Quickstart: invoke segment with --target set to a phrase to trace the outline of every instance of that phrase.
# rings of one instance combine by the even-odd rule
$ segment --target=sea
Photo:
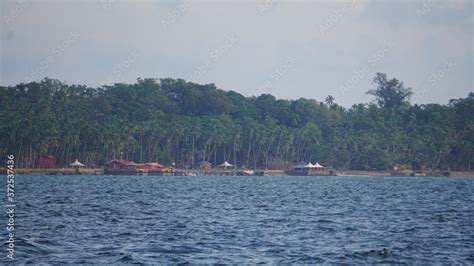
[[[196,264],[308,264],[331,263],[368,264],[378,263],[395,264],[407,263],[434,264],[474,264],[474,178],[432,177],[273,177],[194,176],[190,177],[165,176],[16,176],[15,180],[14,233],[14,259],[7,258],[7,207],[0,218],[3,228],[0,264],[118,264],[122,263],[163,264],[187,263]],[[1,181],[2,199],[6,188],[6,178]]]

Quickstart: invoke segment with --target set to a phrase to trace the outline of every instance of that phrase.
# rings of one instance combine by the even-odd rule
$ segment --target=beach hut
[[[77,158],[75,161],[70,164],[71,167],[76,168],[85,167],[85,165],[79,162]]]
[[[293,167],[294,170],[310,170],[317,169],[322,166],[317,163],[315,164],[313,164],[310,162],[306,164],[302,163],[299,164],[294,166]]]
[[[296,170],[302,170],[306,168],[305,164],[304,163],[300,163],[298,164],[293,166],[293,169]]]
[[[138,164],[135,163],[130,161],[124,160],[113,160],[106,163],[105,162],[104,169],[108,170],[117,169],[126,170],[130,170],[137,169],[138,165]]]
[[[38,167],[38,168],[47,169],[55,168],[56,166],[56,161],[55,157],[50,155],[46,155],[39,158]]]
[[[316,163],[314,166],[316,169],[324,169],[325,167],[321,165],[317,162]]]
[[[137,164],[137,168],[142,169],[160,169],[165,168],[165,166],[159,163],[153,162],[149,162],[147,163]]]
[[[223,161],[225,162],[217,166],[225,169],[230,168],[235,168],[236,166],[231,164],[226,161]]]
[[[56,159],[55,157],[50,155],[45,155],[47,156],[42,156],[38,161],[38,168],[46,169],[55,168],[56,168]]]
[[[197,164],[197,168],[202,169],[209,169],[213,166],[212,165],[210,162],[204,161],[199,162]]]

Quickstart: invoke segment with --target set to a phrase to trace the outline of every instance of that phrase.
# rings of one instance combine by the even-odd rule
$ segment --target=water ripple
[[[37,264],[129,264],[158,263],[239,264],[293,263],[298,264],[329,263],[419,263],[474,264],[474,202],[473,198],[474,180],[469,178],[320,177],[192,177],[80,176],[21,176],[16,179],[18,187],[15,253],[18,262]],[[9,262],[3,257],[2,263]],[[0,221],[5,224],[5,216]]]

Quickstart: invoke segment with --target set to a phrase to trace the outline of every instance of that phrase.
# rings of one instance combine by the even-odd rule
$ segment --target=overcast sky
[[[322,101],[328,95],[333,95],[338,103],[345,106],[373,100],[365,92],[373,87],[371,82],[376,72],[383,72],[402,81],[415,92],[414,103],[447,103],[450,98],[466,97],[473,89],[473,1],[465,0],[383,1],[280,1],[276,0],[240,1],[126,1],[32,1],[1,1],[1,85],[11,85],[49,77],[72,83],[84,84],[95,87],[116,82],[133,83],[138,77],[181,78],[199,83],[214,83],[218,88],[237,91],[247,96],[271,93],[278,98],[293,99],[301,97],[312,98]]]

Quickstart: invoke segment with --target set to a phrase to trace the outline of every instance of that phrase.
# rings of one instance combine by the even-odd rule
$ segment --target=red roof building
[[[158,163],[142,163],[144,164],[139,164],[136,166],[140,169],[160,169],[165,168],[164,166]]]
[[[104,164],[105,169],[137,169],[139,165],[133,162],[125,160],[113,160],[108,162]]]
[[[197,163],[197,168],[200,169],[210,169],[212,168],[212,164],[209,162],[206,161],[202,161]]]
[[[38,164],[38,168],[47,169],[56,168],[56,161],[55,157],[50,155],[46,155],[39,158]]]
[[[172,173],[173,169],[164,166],[158,163],[146,163],[138,164],[130,161],[124,160],[113,160],[108,162],[104,165],[104,169],[106,173],[117,174],[133,174],[156,173],[160,174],[164,173]]]

